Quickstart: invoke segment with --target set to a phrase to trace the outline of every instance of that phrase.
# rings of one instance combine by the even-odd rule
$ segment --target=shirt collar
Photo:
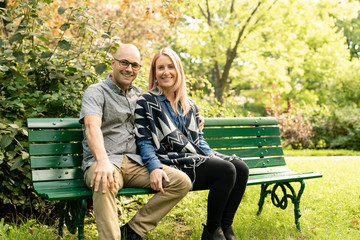
[[[112,75],[108,75],[106,79],[105,80],[106,85],[108,85],[115,93],[120,94],[125,94],[125,92],[112,81]],[[133,87],[132,83],[126,91],[128,91],[132,89]]]
[[[159,101],[164,102],[164,101],[168,101],[168,100],[164,94],[160,95],[157,96]]]

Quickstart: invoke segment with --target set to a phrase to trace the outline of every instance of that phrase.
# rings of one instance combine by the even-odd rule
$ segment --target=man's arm
[[[109,160],[105,148],[103,135],[101,129],[101,117],[94,115],[88,115],[84,117],[85,133],[89,147],[94,156],[96,160],[96,167],[91,182],[91,187],[94,187],[94,191],[98,191],[101,180],[103,182],[102,191],[104,194],[106,191],[107,184],[109,184],[111,190],[113,190],[117,177],[118,172],[113,164]]]

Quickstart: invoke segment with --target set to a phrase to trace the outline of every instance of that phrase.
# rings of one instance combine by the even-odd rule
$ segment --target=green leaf
[[[107,32],[103,33],[101,37],[105,38],[106,39],[110,38],[111,33],[110,32]]]
[[[65,40],[60,40],[58,44],[61,49],[65,50],[69,50],[71,47],[71,46],[70,42],[69,42]]]
[[[43,36],[39,36],[38,39],[44,42],[47,42],[48,44],[49,40],[45,37]]]
[[[68,8],[64,7],[60,6],[58,9],[58,14],[62,15],[67,9]]]
[[[15,161],[12,166],[10,170],[11,171],[12,171],[20,167],[24,164],[24,159],[23,161],[22,156],[21,158],[20,156],[16,158]]]
[[[23,62],[24,60],[25,54],[23,52],[17,51],[18,52],[13,52],[13,56],[17,59],[18,62]]]
[[[23,39],[23,35],[19,32],[16,32],[16,33],[12,35],[9,39],[9,43],[12,43],[17,41],[21,41]]]
[[[3,160],[5,157],[2,151],[0,151],[0,164],[4,163],[3,162]]]
[[[7,57],[10,57],[12,54],[12,50],[10,49],[8,49],[4,51],[4,55]]]
[[[97,64],[95,67],[95,69],[96,73],[100,75],[107,69],[107,65],[104,63],[99,63],[101,64]]]
[[[19,129],[20,127],[16,124],[10,124],[8,125],[14,129]]]
[[[30,158],[29,157],[29,153],[24,151],[21,151],[21,156],[23,160]]]
[[[0,65],[0,70],[6,72],[4,71],[8,71],[10,69],[6,66],[4,66]]]
[[[64,24],[60,26],[60,30],[65,31],[70,28],[70,24],[68,23],[64,23]]]
[[[3,135],[1,138],[1,139],[0,143],[2,148],[4,149],[8,146],[10,145],[13,140],[13,137],[9,136],[11,135],[5,134],[7,135]]]
[[[44,51],[46,52],[42,52],[41,57],[42,58],[50,58],[51,57],[53,53],[49,51]]]

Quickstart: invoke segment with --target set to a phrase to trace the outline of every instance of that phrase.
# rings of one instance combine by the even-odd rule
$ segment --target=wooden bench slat
[[[259,125],[277,125],[277,121],[276,118],[272,117],[263,117],[265,118],[259,117],[248,117],[244,118],[205,118],[205,125],[206,127],[213,126],[240,126]]]
[[[263,158],[247,159],[242,160],[248,165],[248,166],[250,169],[255,168],[264,168],[268,167],[281,166],[286,165],[286,163],[284,157],[267,157]]]
[[[242,158],[255,157],[275,156],[279,156],[283,155],[283,151],[282,147],[275,147],[269,148],[271,147],[268,147],[264,148],[257,148],[237,149],[219,149],[215,151],[228,155],[232,155],[234,154]]]
[[[30,144],[29,147],[29,151],[30,155],[34,156],[49,155],[71,154],[83,154],[82,143],[80,142],[76,143],[61,143],[41,144]]]
[[[75,188],[86,187],[85,183],[83,179],[70,179],[72,180],[67,180],[57,181],[59,180],[53,181],[37,181],[33,183],[35,189],[36,189],[39,191],[45,191],[48,189],[56,189],[54,188],[63,189],[68,189]]]
[[[83,158],[82,155],[70,155],[66,156],[36,156],[30,157],[31,167],[32,169],[45,168],[57,168],[62,167],[60,168],[67,167],[77,167],[81,166]]]
[[[257,168],[253,168],[249,169],[249,175],[258,175],[265,174],[276,173],[280,173],[291,172],[291,171],[288,167],[284,166],[280,166],[276,167],[271,167]]]
[[[252,147],[256,146],[260,147],[263,146],[275,146],[281,145],[281,141],[280,137],[262,137],[258,138],[256,137],[254,138],[246,138],[218,139],[207,139],[208,144],[210,145],[212,149],[223,148],[235,148]]]
[[[39,191],[38,195],[39,194],[40,194],[44,196],[50,200],[65,200],[83,198],[90,198],[92,197],[92,193],[90,189],[86,188],[83,188],[79,189],[63,189],[63,191]],[[156,193],[156,192],[150,189],[136,188],[123,188],[118,192],[117,196],[126,196],[137,195],[148,194],[152,194]]]
[[[65,168],[63,169],[54,169],[34,170],[32,172],[32,179],[34,182],[39,181],[63,180],[78,179],[83,179],[83,173],[81,169],[79,168]]]
[[[235,127],[213,128],[204,128],[203,133],[204,131],[204,137],[207,138],[211,138],[218,137],[222,138],[227,137],[232,137],[236,136],[237,137],[242,136],[246,137],[247,136],[273,136],[271,135],[279,136],[280,134],[279,127],[272,126],[270,127],[241,127],[235,128]]]
[[[36,128],[41,128],[39,129],[48,128],[81,128],[82,126],[83,125],[78,122],[79,118],[28,118],[27,121],[27,126],[29,129]]]
[[[87,188],[81,188],[77,189],[63,189],[63,191],[39,191],[39,194],[45,195],[49,200],[67,200],[72,199],[87,198],[91,198],[92,194],[91,190]]]
[[[275,174],[255,175],[249,176],[248,184],[246,185],[254,185],[270,183],[287,182],[294,182],[303,180],[308,179],[317,178],[321,178],[322,176],[323,175],[316,173],[310,172],[308,173],[297,173],[285,175]]]
[[[37,131],[31,130],[28,132],[29,136],[28,137],[30,142],[53,142],[74,141],[82,141],[84,137],[83,138],[83,133],[81,129],[77,130],[51,130]]]

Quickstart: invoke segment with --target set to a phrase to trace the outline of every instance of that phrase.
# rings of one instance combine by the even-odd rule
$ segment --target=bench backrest
[[[28,119],[29,140],[30,144],[29,149],[32,174],[32,178],[35,189],[50,188],[53,186],[57,188],[66,187],[80,187],[84,185],[82,172],[80,168],[82,159],[82,142],[83,138],[82,125],[78,123],[78,118],[41,118],[37,119]],[[243,159],[248,164],[249,168],[261,168],[273,166],[281,166],[286,164],[283,156],[283,150],[281,146],[279,127],[275,118],[211,118],[205,119],[205,124],[204,135],[211,147],[220,152],[229,155],[235,154]],[[49,186],[49,181],[54,182]]]
[[[83,138],[82,125],[78,123],[78,118],[66,118],[62,119],[56,118],[44,118],[42,119],[27,119],[28,129],[28,138],[30,143],[29,147],[30,161],[30,166],[32,170],[32,179],[34,187],[37,190],[45,189],[73,188],[85,186],[83,179],[83,174],[80,168],[82,161],[82,142]]]
[[[246,118],[210,118],[205,120],[204,136],[212,149],[224,154],[229,155],[235,154],[244,160],[250,168],[260,168],[286,165],[283,155],[283,150],[281,143],[279,127],[276,119],[271,117],[250,117]]]

